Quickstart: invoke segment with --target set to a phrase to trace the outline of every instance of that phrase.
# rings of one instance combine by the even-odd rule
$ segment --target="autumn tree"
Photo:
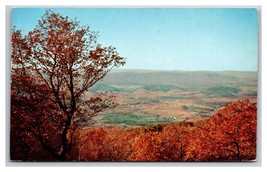
[[[220,155],[219,157],[223,160],[231,160],[235,161],[246,160],[256,160],[256,139],[257,135],[256,131],[257,123],[257,108],[256,103],[250,103],[248,99],[247,99],[233,103],[229,103],[223,110],[221,110],[208,121],[207,125],[210,130],[213,131],[212,136],[214,143],[217,147],[217,151]]]
[[[251,103],[246,99],[235,102],[229,103],[227,106],[220,110],[209,119],[203,122],[203,124],[198,126],[187,135],[189,141],[187,144],[185,159],[187,161],[233,161],[256,160],[256,140],[257,134],[256,130],[257,126],[257,103]]]
[[[78,161],[127,161],[132,152],[132,144],[135,140],[138,135],[135,129],[124,129],[116,127],[112,128],[107,127],[103,128],[96,128],[84,129],[80,131],[79,136],[78,142],[75,142],[74,148],[78,149],[78,151],[73,151],[73,153],[79,154],[73,157],[78,157]]]
[[[88,98],[84,96],[84,93],[97,82],[105,77],[105,76],[112,68],[121,66],[125,64],[125,59],[118,54],[115,48],[111,46],[105,47],[97,43],[98,33],[90,30],[89,26],[80,26],[79,22],[75,20],[69,20],[67,16],[63,16],[48,10],[38,23],[34,30],[23,36],[20,30],[12,30],[12,43],[11,100],[11,159],[19,159],[25,155],[22,150],[28,147],[31,151],[34,149],[38,150],[42,149],[47,151],[51,157],[60,160],[66,160],[66,156],[72,146],[74,133],[82,122],[87,122],[95,115],[105,109],[117,106],[114,97],[103,94]],[[24,145],[16,145],[19,139],[24,139]],[[47,160],[46,155],[40,155],[42,160]],[[17,157],[16,153],[22,155]]]

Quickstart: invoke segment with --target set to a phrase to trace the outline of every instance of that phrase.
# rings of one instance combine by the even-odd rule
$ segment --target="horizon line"
[[[115,68],[111,70],[111,72],[115,70],[137,70],[152,71],[170,71],[168,72],[175,71],[182,71],[197,72],[260,72],[257,70],[191,70],[175,69],[150,69],[134,68]]]

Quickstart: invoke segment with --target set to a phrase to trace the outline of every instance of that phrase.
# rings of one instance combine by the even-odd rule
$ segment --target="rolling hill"
[[[200,119],[207,118],[230,101],[235,101],[247,98],[253,102],[257,102],[257,72],[223,71],[218,72],[214,71],[169,71],[135,70],[115,70],[110,73],[101,81],[89,89],[88,94],[96,94],[105,91],[116,96],[119,104],[116,108],[101,113],[98,117],[94,118],[95,125],[119,125],[131,127],[134,126],[147,125],[157,123],[171,123],[186,120],[195,121]]]

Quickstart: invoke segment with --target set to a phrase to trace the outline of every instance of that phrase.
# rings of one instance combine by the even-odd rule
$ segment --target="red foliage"
[[[82,130],[76,144],[80,152],[77,160],[86,161],[235,161],[256,160],[256,124],[257,108],[255,103],[251,103],[247,100],[243,100],[235,103],[231,103],[207,120],[199,121],[192,123],[186,123],[186,122],[161,126],[143,127],[133,129],[105,128],[92,129]]]
[[[201,126],[197,127],[194,131],[190,133],[187,137],[193,140],[189,142],[187,154],[185,160],[192,161],[233,161],[248,160],[252,160],[256,159],[256,136],[257,108],[255,103],[251,103],[247,100],[243,100],[235,103],[230,103],[223,109],[219,111],[208,120]]]
[[[80,26],[78,21],[69,21],[68,17],[62,16],[51,11],[47,11],[34,30],[23,37],[20,30],[13,30],[11,42],[12,42],[11,99],[11,160],[49,160],[53,157],[58,160],[66,160],[67,153],[71,150],[74,133],[84,122],[88,122],[91,118],[102,110],[116,106],[116,102],[112,96],[101,95],[84,100],[83,94],[93,85],[104,77],[112,68],[124,65],[124,58],[119,55],[113,46],[103,47],[96,42],[97,33],[90,30],[88,26]],[[49,157],[38,152],[40,150],[50,155]],[[28,152],[35,152],[32,150],[38,150],[34,155],[29,155]]]
[[[173,125],[166,125],[161,132],[156,132],[142,133],[137,136],[133,145],[133,152],[129,158],[128,159],[128,160],[137,161],[182,161],[184,152],[183,148],[184,146],[184,136],[188,133],[189,129],[188,127]]]

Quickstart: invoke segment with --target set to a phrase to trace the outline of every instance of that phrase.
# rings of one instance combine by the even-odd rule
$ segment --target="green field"
[[[110,113],[112,114],[108,114],[104,115],[102,119],[103,123],[108,124],[122,124],[132,126],[144,126],[152,124],[159,123],[169,122],[169,120],[167,119],[162,118],[149,115],[137,115],[133,113],[131,114],[116,114]]]
[[[209,96],[212,95],[217,95],[225,97],[232,97],[236,96],[240,91],[241,93],[241,89],[237,87],[229,86],[219,86],[217,87],[212,87],[204,90],[203,93]]]
[[[186,90],[183,88],[178,86],[170,85],[135,85],[115,85],[103,84],[99,84],[90,88],[89,91],[94,91],[92,92],[100,91],[104,91],[121,92],[132,92],[137,90],[142,89],[150,91],[162,91],[164,92],[172,90]]]
[[[206,106],[194,105],[183,105],[182,107],[186,110],[190,112],[198,113],[199,114],[203,114],[208,113],[214,111],[214,109]]]

